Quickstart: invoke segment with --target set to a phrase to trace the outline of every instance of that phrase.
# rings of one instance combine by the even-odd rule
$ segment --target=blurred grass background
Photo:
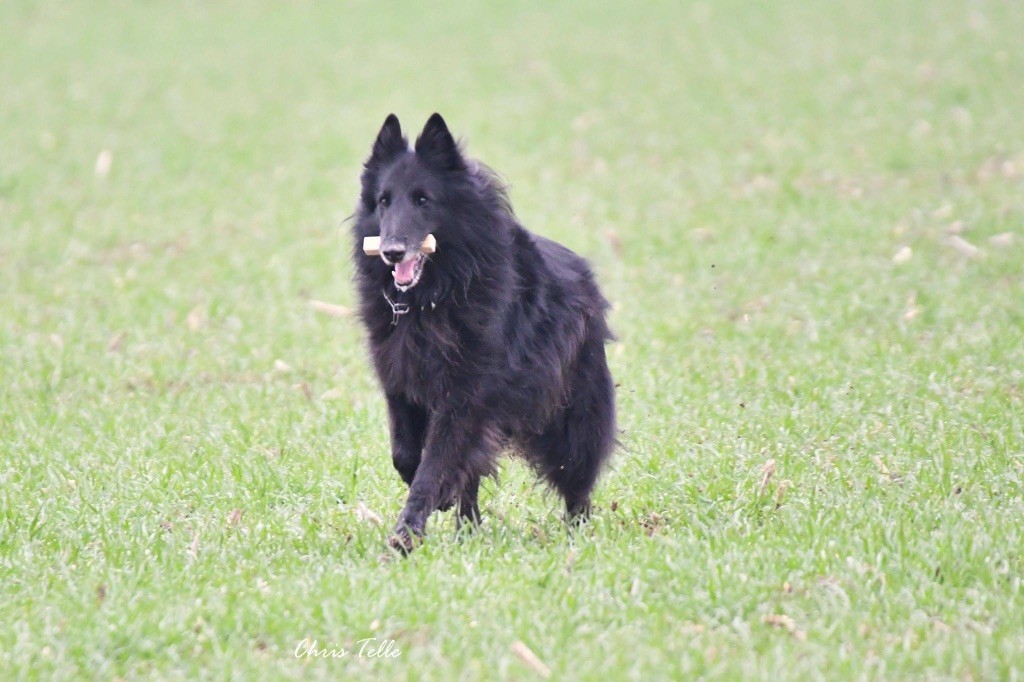
[[[541,3],[491,4],[10,2],[0,6],[0,449],[6,465],[0,473],[0,670],[15,677],[441,676],[523,678],[535,674],[509,647],[522,639],[558,677],[1019,677],[1021,541],[1024,177],[1022,5],[1012,2]],[[402,486],[388,462],[384,413],[354,318],[318,313],[309,299],[352,307],[346,218],[355,204],[360,163],[386,114],[394,111],[413,135],[435,109],[466,139],[469,152],[506,176],[521,221],[591,258],[611,301],[619,342],[610,348],[626,445],[598,493],[595,523],[573,540],[557,524],[558,505],[515,463],[484,494],[485,528],[466,539],[438,518],[429,545],[405,563],[382,560],[384,533],[401,504]],[[292,648],[306,635],[337,647],[368,636],[397,638],[399,659],[296,660]]]

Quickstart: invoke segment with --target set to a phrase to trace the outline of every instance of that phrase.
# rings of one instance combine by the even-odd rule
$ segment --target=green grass
[[[7,0],[0,16],[0,678],[236,678],[529,679],[537,676],[510,648],[523,641],[558,679],[1021,679],[1024,674],[1024,116],[1024,5],[1008,1],[815,3],[482,4],[356,3],[72,3]],[[515,461],[482,494],[485,525],[474,535],[458,535],[449,514],[433,520],[427,545],[403,561],[387,554],[384,540],[404,495],[387,453],[385,414],[355,319],[316,313],[309,298],[353,306],[345,217],[355,204],[360,163],[388,111],[417,127],[436,109],[467,139],[470,152],[504,173],[523,223],[590,257],[612,302],[618,343],[610,348],[625,444],[597,492],[594,522],[571,538],[559,522],[560,505]],[[292,652],[308,636],[325,648],[349,647],[365,637],[394,638],[396,658],[297,659]],[[949,230],[982,250],[974,259],[950,243]],[[103,149],[112,159],[107,175],[94,170]]]

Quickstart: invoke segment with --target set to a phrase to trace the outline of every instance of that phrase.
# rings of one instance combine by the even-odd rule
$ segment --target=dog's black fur
[[[354,222],[354,257],[361,317],[368,331],[372,358],[388,404],[393,463],[410,490],[390,543],[398,549],[410,550],[432,511],[458,505],[460,522],[479,519],[477,493],[481,477],[493,473],[502,447],[513,446],[564,498],[569,518],[587,517],[591,491],[616,441],[614,389],[603,346],[611,337],[605,318],[608,303],[600,293],[587,262],[563,246],[527,231],[515,218],[504,189],[488,168],[465,157],[438,113],[431,116],[412,149],[403,136],[398,119],[392,113],[381,129],[362,173],[362,191]],[[403,261],[420,275],[409,287],[399,287],[393,263]],[[364,236],[381,235],[383,258],[367,257],[361,249]],[[420,243],[431,232],[437,239],[437,252],[412,265]]]

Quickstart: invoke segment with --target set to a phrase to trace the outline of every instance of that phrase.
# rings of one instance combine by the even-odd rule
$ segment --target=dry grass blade
[[[121,331],[113,337],[109,341],[106,349],[108,353],[113,353],[119,351],[125,338],[126,338],[127,332]]]
[[[315,311],[333,317],[347,317],[351,315],[351,310],[347,307],[340,305],[314,299],[310,299],[308,303],[311,308]]]
[[[913,253],[911,247],[907,246],[902,246],[894,255],[892,259],[893,263],[898,264],[902,264],[908,262],[912,257]]]
[[[112,154],[110,150],[105,149],[100,151],[96,160],[94,170],[96,176],[103,177],[107,176],[111,170],[112,162]]]
[[[779,484],[776,491],[775,496],[776,508],[781,507],[786,492],[788,488],[792,481],[786,480],[782,480]]]
[[[616,231],[612,230],[607,230],[605,235],[612,250],[616,257],[621,258],[623,255],[623,245],[622,240]]]
[[[957,235],[952,235],[948,238],[947,243],[962,255],[969,258],[980,258],[984,254],[978,247]]]
[[[307,400],[312,401],[313,399],[312,388],[309,383],[304,381],[293,385],[293,388],[300,390],[303,394]]]
[[[988,241],[993,247],[1000,248],[1006,248],[1012,246],[1015,240],[1015,235],[1011,232],[1005,232],[989,237]]]
[[[549,678],[551,674],[550,668],[541,661],[532,650],[520,641],[516,641],[511,646],[511,651],[528,667],[538,675],[545,679]]]
[[[759,494],[763,494],[766,488],[773,476],[776,469],[776,459],[770,459],[762,466],[761,470],[762,478],[759,489]]]
[[[203,305],[197,305],[186,315],[186,324],[188,329],[193,332],[198,330],[203,326],[205,319],[205,313]]]
[[[768,614],[762,617],[762,622],[772,627],[783,629],[800,641],[806,641],[807,636],[806,633],[798,628],[794,620],[788,616],[781,614]]]
[[[363,502],[359,502],[354,509],[354,514],[357,520],[379,526],[383,524],[383,519],[377,514],[366,506]]]

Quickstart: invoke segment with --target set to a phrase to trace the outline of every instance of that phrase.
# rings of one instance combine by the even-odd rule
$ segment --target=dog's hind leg
[[[475,471],[473,466],[467,468],[469,473],[463,477],[460,489],[451,488],[448,498],[441,501],[437,511],[445,512],[456,506],[457,512],[457,521],[459,529],[465,525],[478,525],[480,521],[480,512],[478,504],[478,497],[481,475]]]
[[[586,520],[590,511],[590,495],[604,464],[609,457],[616,443],[614,388],[606,362],[603,339],[589,339],[581,350],[570,385],[572,391],[566,408],[540,437],[531,443],[531,450],[545,476],[562,496],[565,502],[568,520]]]
[[[387,401],[391,439],[392,460],[395,468],[407,485],[411,485],[420,462],[428,421],[427,412],[422,408],[409,402],[403,397],[395,395],[387,395]]]
[[[478,504],[478,496],[480,481],[480,476],[471,476],[466,482],[461,492],[458,503],[458,523],[460,528],[465,525],[476,526],[480,521],[480,512]]]

